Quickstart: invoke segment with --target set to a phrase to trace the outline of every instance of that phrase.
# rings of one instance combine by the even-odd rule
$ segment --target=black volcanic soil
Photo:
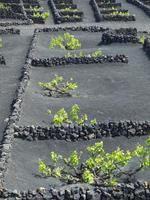
[[[50,108],[56,112],[59,108],[65,107],[67,111],[72,104],[77,103],[81,106],[81,111],[88,114],[91,118],[96,117],[98,121],[106,121],[111,120],[115,121],[122,120],[149,120],[150,116],[150,104],[149,100],[150,94],[150,61],[147,57],[142,49],[141,45],[134,44],[111,44],[113,45],[100,47],[104,53],[111,54],[126,54],[129,58],[129,64],[102,64],[80,65],[72,65],[49,68],[39,67],[38,68],[32,67],[31,72],[31,77],[26,92],[20,120],[18,125],[41,125],[45,126],[50,124],[50,118],[47,114],[47,109]],[[44,187],[55,186],[62,186],[63,183],[53,178],[43,179],[36,176],[37,170],[37,162],[39,158],[49,161],[49,155],[50,151],[54,150],[66,155],[73,149],[84,150],[86,146],[100,140],[85,141],[81,141],[74,143],[69,142],[52,140],[46,141],[38,141],[30,142],[19,139],[15,139],[13,145],[11,157],[8,163],[8,168],[5,179],[5,186],[9,189],[25,190],[30,189],[34,189],[40,186]],[[44,25],[14,26],[21,29],[21,36],[13,35],[2,36],[4,45],[0,50],[0,54],[4,54],[7,64],[4,66],[0,65],[0,141],[1,141],[6,123],[4,120],[10,116],[10,106],[15,95],[27,51],[31,37],[35,28],[52,27],[58,27],[54,24],[51,12],[49,17]],[[82,25],[87,26],[92,25],[112,28],[129,27],[134,27],[144,31],[150,31],[150,18],[140,9],[123,1],[117,0],[123,3],[122,8],[129,9],[130,13],[136,15],[136,22],[105,22],[95,23],[93,12],[89,4],[89,0],[74,0],[80,10],[84,12],[83,23],[66,23],[59,26],[78,26]],[[41,88],[37,85],[38,81],[48,81],[52,79],[55,74],[62,75],[68,79],[72,77],[78,83],[79,87],[73,94],[73,98],[51,98],[43,96]],[[40,33],[34,55],[40,57],[62,56],[67,52],[60,50],[52,50],[48,49],[50,38],[53,34],[56,36],[58,33],[45,34]],[[129,139],[122,137],[116,138],[103,138],[104,143],[108,151],[115,149],[119,145],[125,149],[133,149],[137,143],[143,144],[146,137],[136,137]],[[82,50],[89,52],[95,50],[101,38],[101,33],[93,33],[71,32],[82,40]],[[150,181],[150,170],[138,173],[137,179]],[[46,1],[40,0],[41,5],[44,7],[45,11],[49,10]],[[8,22],[12,22],[12,20],[0,20],[0,23]],[[136,165],[135,160],[130,166]]]
[[[116,54],[119,53],[127,55],[129,58],[129,64],[117,64],[113,63],[103,64],[77,65],[62,66],[49,68],[39,67],[32,68],[31,73],[31,79],[26,92],[24,103],[22,108],[22,112],[19,124],[22,125],[32,125],[30,124],[39,125],[49,125],[50,117],[46,114],[48,108],[52,109],[54,112],[63,107],[68,110],[75,103],[80,104],[82,113],[87,113],[91,118],[96,117],[98,121],[106,121],[111,120],[115,121],[128,119],[135,120],[148,120],[150,116],[150,105],[149,101],[150,89],[149,90],[150,79],[149,60],[142,49],[140,45],[126,44],[124,45],[114,44],[110,46],[100,46],[104,52]],[[74,96],[71,98],[55,98],[44,96],[42,91],[37,82],[46,82],[52,80],[55,74],[62,75],[67,79],[72,77],[78,84],[79,88],[74,92]]]
[[[122,9],[128,9],[131,14],[135,14],[136,18],[136,21],[126,22],[117,22],[113,21],[109,22],[104,21],[104,22],[95,23],[95,20],[93,12],[90,5],[89,4],[89,0],[79,1],[81,0],[74,0],[74,3],[77,4],[77,5],[80,10],[84,12],[83,22],[73,23],[67,23],[61,24],[62,26],[69,25],[92,25],[93,23],[100,26],[113,28],[126,27],[135,27],[139,29],[140,30],[146,30],[150,31],[149,21],[150,19],[141,9],[133,5],[128,3],[124,0],[123,1],[119,0],[116,1],[122,3]],[[50,15],[48,19],[46,21],[45,25],[42,25],[43,26],[49,26],[54,25],[53,17],[51,11],[48,6],[46,1],[39,0],[41,5],[44,9],[44,11],[49,11]],[[21,29],[41,27],[42,26],[37,24],[36,25],[18,26],[22,28]],[[0,19],[0,23],[9,22],[15,22],[20,21],[22,20]]]
[[[46,187],[52,186],[59,187],[65,184],[59,180],[51,177],[47,178],[42,178],[36,175],[39,175],[38,171],[38,167],[37,163],[40,158],[50,164],[49,153],[54,150],[59,153],[63,155],[67,155],[74,150],[81,151],[85,151],[87,146],[96,143],[102,140],[82,141],[75,142],[55,141],[51,140],[47,141],[36,141],[32,142],[24,141],[17,139],[13,145],[12,154],[8,169],[6,175],[5,180],[5,184],[7,188],[21,190],[35,189],[39,187]],[[129,139],[123,137],[109,138],[103,138],[104,146],[106,151],[110,151],[115,150],[118,145],[125,150],[127,149],[132,150],[136,147],[137,144],[144,144],[146,137],[144,136],[140,138],[136,137]],[[137,174],[136,177],[141,180],[150,181],[150,172],[148,169]],[[133,160],[129,166],[132,169],[136,166],[137,162],[136,160]],[[87,155],[83,155],[82,158]]]
[[[6,123],[4,122],[5,118],[8,118],[10,114],[10,106],[14,97],[15,97],[15,92],[17,88],[21,74],[21,71],[23,66],[25,62],[25,59],[29,43],[31,38],[30,36],[8,35],[6,36],[2,35],[3,43],[3,48],[0,49],[0,54],[4,55],[6,60],[6,65],[0,65],[0,128],[1,126],[0,133],[0,140],[2,139],[3,133]]]
[[[77,31],[61,31],[57,32],[43,33],[38,33],[38,36],[35,51],[34,49],[33,57],[44,58],[48,58],[52,57],[63,56],[67,54],[68,52],[72,54],[73,53],[78,53],[81,51],[89,52],[94,51],[99,48],[99,44],[101,40],[102,34],[101,32],[97,32],[95,33],[91,32]],[[69,33],[75,36],[75,38],[79,39],[81,43],[81,49],[68,51],[68,50],[61,49],[57,47],[53,48],[49,48],[49,44],[51,43],[51,39],[56,37],[59,35],[64,36],[62,35],[66,32],[70,32]],[[87,40],[88,38],[88,42]]]
[[[133,5],[126,2],[126,0],[118,0],[115,2],[123,4],[122,5],[122,9],[125,9],[129,10],[129,13],[136,16],[136,21],[134,22],[124,22],[122,23],[125,24],[129,24],[127,25],[131,24],[129,25],[145,22],[143,23],[147,23],[149,22],[149,18],[144,12],[144,11],[137,7]],[[74,4],[75,3],[78,5],[79,9],[83,11],[84,12],[84,16],[83,21],[84,23],[89,22],[94,22],[95,20],[93,13],[93,10],[91,13],[91,6],[89,4],[89,0],[79,1],[81,0],[74,0]],[[123,22],[117,22],[113,21],[112,21],[111,24],[119,24]],[[99,24],[107,23],[110,24],[110,22],[99,22]]]

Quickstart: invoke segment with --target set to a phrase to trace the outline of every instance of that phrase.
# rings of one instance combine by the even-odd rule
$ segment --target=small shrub
[[[64,12],[78,12],[80,10],[78,9],[74,9],[69,7],[69,8],[60,9],[59,11]]]
[[[72,96],[71,94],[71,90],[72,91],[78,88],[78,87],[77,83],[73,82],[72,83],[72,79],[71,77],[70,81],[65,81],[63,76],[61,76],[55,75],[55,77],[52,81],[48,82],[39,82],[38,85],[43,88],[48,96],[54,96],[58,97],[65,96]]]
[[[69,51],[65,56],[67,58],[77,58],[90,57],[95,58],[100,57],[104,54],[103,53],[101,49],[98,49],[92,52],[88,53],[82,51],[78,54],[72,53],[72,55]]]
[[[57,177],[62,180],[68,183],[73,183],[82,182],[98,186],[116,186],[119,182],[121,177],[123,176],[132,178],[136,173],[150,166],[150,137],[145,141],[145,146],[137,145],[133,151],[128,151],[130,150],[125,151],[118,147],[118,148],[110,153],[106,152],[103,145],[103,142],[99,142],[87,147],[86,152],[87,150],[88,157],[81,162],[81,158],[82,152],[78,153],[77,151],[73,151],[68,157],[64,157],[58,153],[54,152],[51,152],[51,160],[54,164],[48,165],[43,161],[40,160],[38,164],[39,168],[39,172],[46,176],[50,176]],[[126,170],[126,168],[133,159],[139,160],[137,164],[134,168]]]
[[[42,13],[38,12],[34,12],[33,15],[33,17],[41,18],[45,20],[49,17],[49,12],[44,12]]]
[[[85,122],[89,122],[87,114],[82,114],[80,113],[80,109],[79,105],[75,104],[71,107],[71,108],[69,112],[68,112],[63,108],[62,108],[59,110],[54,114],[53,113],[52,123],[56,125],[69,124],[74,123],[80,125],[84,124]],[[96,118],[95,118],[90,121],[91,126],[92,125],[96,125],[97,123]],[[48,113],[48,114],[52,115],[52,112],[49,108]]]
[[[30,6],[30,10],[33,11],[33,17],[42,18],[45,20],[49,17],[49,12],[43,12],[42,13],[43,9],[44,8],[40,7],[35,6],[35,7]]]
[[[130,11],[114,11],[109,15],[116,16],[122,16],[126,17],[127,16],[131,16],[129,12]]]
[[[9,10],[10,9],[10,5],[9,7],[8,5],[4,3],[0,3],[0,10]]]
[[[79,40],[80,39],[75,38],[74,35],[69,34],[71,33],[66,32],[61,36],[55,37],[54,39],[54,36],[51,40],[50,45],[49,43],[49,48],[52,48],[57,47],[63,49],[72,50],[79,49],[81,48],[81,44]]]
[[[77,20],[82,18],[78,15],[74,14],[73,15],[69,16],[71,15],[64,15],[63,18],[68,20],[69,19],[77,19]]]
[[[141,35],[139,39],[139,43],[142,44],[144,44],[145,39],[146,39],[144,35]]]

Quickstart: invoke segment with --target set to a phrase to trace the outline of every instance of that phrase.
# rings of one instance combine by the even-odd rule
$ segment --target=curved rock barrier
[[[11,12],[8,10],[9,11],[4,11],[2,12],[1,10],[0,17],[2,19],[8,19],[8,18],[12,19],[23,20],[27,20],[23,14],[19,14],[17,13]]]
[[[64,27],[58,26],[56,27],[46,28],[40,29],[36,29],[36,32],[46,32],[61,31],[79,31],[94,32],[102,32],[110,29],[108,28],[106,28],[98,26],[72,26]]]
[[[90,0],[90,4],[92,8],[95,18],[95,21],[98,22],[102,21],[102,14],[101,14],[98,6],[95,0]]]
[[[33,52],[35,45],[35,41],[37,37],[37,33],[42,31],[44,32],[55,31],[60,29],[64,31],[64,28],[59,27],[55,28],[36,29],[31,42],[29,50],[26,57],[26,61],[23,70],[20,84],[17,90],[17,94],[12,105],[12,113],[8,120],[8,124],[4,134],[4,137],[0,149],[0,197],[6,199],[13,199],[17,198],[24,199],[63,199],[67,200],[74,199],[88,200],[97,199],[102,200],[107,199],[111,200],[122,199],[150,199],[150,188],[148,184],[143,184],[138,182],[129,184],[120,184],[114,188],[87,188],[83,189],[80,185],[74,186],[67,186],[67,189],[63,189],[51,188],[48,190],[44,188],[40,188],[35,191],[11,191],[3,188],[3,184],[5,172],[7,168],[8,160],[10,156],[14,137],[18,137],[25,139],[31,140],[38,139],[49,139],[46,132],[48,132],[50,128],[53,128],[58,131],[58,136],[60,131],[61,135],[56,137],[63,137],[64,131],[67,131],[66,136],[68,133],[68,127],[49,127],[44,128],[45,133],[42,137],[41,133],[37,135],[37,127],[17,127],[16,124],[19,119],[21,110],[22,103],[24,96],[25,90],[27,86],[28,81],[30,78],[30,70]],[[102,123],[99,124],[94,128],[85,124],[83,127],[77,127],[73,125],[70,125],[69,130],[73,130],[73,134],[76,131],[74,138],[70,137],[65,139],[75,141],[81,138],[85,140],[110,136],[113,137],[123,135],[127,137],[134,136],[138,136],[145,135],[149,134],[150,130],[150,122],[132,122],[129,121],[125,122],[109,122],[108,124]],[[80,27],[76,28],[71,29],[81,29],[85,31],[104,31],[104,29],[99,27]],[[21,128],[33,129],[34,133],[34,138],[29,136],[25,137],[25,131],[29,132],[27,129],[22,131]],[[91,130],[90,135],[88,136],[87,128]],[[43,126],[38,129],[43,131]],[[97,127],[101,128],[100,132]],[[96,130],[93,135],[93,130]],[[96,132],[98,130],[99,136]],[[119,135],[115,135],[116,132]],[[19,132],[20,130],[23,132]]]
[[[137,31],[137,29],[135,28],[129,27],[131,28],[124,28],[114,29],[106,27],[106,28],[99,26],[70,26],[72,27],[68,26],[64,27],[59,26],[55,27],[56,26],[49,28],[44,28],[40,29],[42,28],[35,29],[35,31],[36,33],[41,32],[47,32],[47,33],[58,31],[56,32],[61,31],[75,31],[96,32],[103,32],[101,33],[108,31],[112,31],[117,33],[118,34],[126,34],[124,33],[135,35],[138,33],[142,34],[146,33],[144,34],[149,34],[150,36],[150,32],[146,31]]]
[[[89,55],[90,56],[76,57],[70,57],[72,56],[65,57],[67,56],[60,57],[42,58],[31,57],[32,61],[31,64],[36,67],[41,66],[48,67],[64,65],[75,64],[85,64],[104,63],[128,63],[128,57],[125,55],[104,55],[97,57],[93,57]],[[61,31],[77,31],[96,32],[100,32],[111,31],[107,28],[105,28],[94,26],[86,27],[88,26],[82,27],[84,26],[80,26],[78,27],[64,27],[66,28],[60,27],[48,28],[40,29],[36,29],[35,31],[37,34],[37,36],[39,32],[48,32],[46,33]],[[116,33],[126,32],[130,32],[132,34],[137,34],[137,30],[135,29],[130,28],[128,29],[115,29]],[[36,38],[34,42],[35,44],[36,47]]]
[[[56,24],[60,24],[61,22],[61,17],[58,11],[58,9],[57,9],[53,0],[49,0],[48,3],[49,6],[51,10],[53,15],[54,21]]]
[[[61,189],[53,188],[48,189],[44,188],[37,188],[39,189],[33,191],[31,190],[27,191],[27,192],[23,191],[19,191],[15,190],[13,191],[5,189],[1,189],[0,192],[0,197],[6,199],[10,198],[17,199],[29,200],[30,199],[35,200],[39,199],[42,200],[46,199],[47,200],[55,200],[59,199],[64,200],[128,200],[149,200],[150,198],[150,187],[148,183],[146,184],[139,182],[135,182],[137,183],[122,184],[118,184],[118,186],[114,187],[108,187],[92,188],[87,186],[81,185],[83,186],[79,185],[69,186],[68,188],[62,187]]]
[[[102,38],[100,44],[105,44],[103,45],[114,43],[137,43],[138,41],[137,33],[137,29],[127,28],[128,29],[113,30],[109,30],[105,32],[102,34]]]
[[[97,22],[104,21],[125,21],[123,22],[131,21],[135,21],[136,19],[135,15],[130,14],[128,10],[122,9],[122,4],[117,2],[115,1],[117,0],[111,1],[107,1],[109,2],[104,1],[94,0],[90,0],[90,4],[92,8],[95,17],[95,21]]]
[[[0,34],[20,34],[20,30],[18,29],[11,28],[7,28],[5,29],[0,29]]]
[[[16,126],[14,129],[14,137],[19,138],[26,140],[32,141],[35,140],[45,140],[54,139],[71,141],[84,140],[88,140],[100,138],[105,137],[114,137],[121,136],[130,137],[148,135],[150,134],[150,122],[147,121],[143,122],[139,122],[125,121],[123,122],[115,122],[103,123],[99,123],[96,125],[91,125],[85,124],[80,126],[72,124],[71,125],[59,126],[52,125],[48,127],[34,126],[30,126],[20,127]]]
[[[64,65],[75,64],[86,64],[103,63],[128,63],[128,57],[124,55],[118,55],[114,56],[108,55],[102,55],[104,56],[96,57],[97,58],[91,57],[77,57],[75,58],[71,57],[65,58],[67,57],[55,57],[43,59],[39,58],[33,58],[31,64],[35,67],[41,66],[48,67]]]
[[[115,15],[117,16],[109,15],[103,15],[103,20],[106,21],[125,21],[123,22],[132,21],[136,21],[136,19],[134,15],[128,16],[123,16]]]

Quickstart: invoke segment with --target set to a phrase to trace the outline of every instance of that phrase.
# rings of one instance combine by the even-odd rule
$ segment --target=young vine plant
[[[49,82],[39,82],[38,85],[43,89],[44,89],[46,95],[51,96],[61,97],[62,96],[68,96],[66,97],[72,96],[71,91],[72,91],[78,88],[78,84],[74,82],[72,78],[70,78],[70,81],[66,81],[63,76],[61,76],[55,75],[55,78],[53,79]]]
[[[70,13],[74,12],[78,12],[79,10],[80,9],[75,9],[70,7],[66,7],[68,8],[60,9],[60,12],[72,12]]]
[[[88,53],[81,51],[80,53],[76,54],[77,53],[72,53],[68,52],[65,56],[65,58],[80,58],[89,57],[93,58],[102,57],[104,55],[101,49],[98,49],[92,52]]]
[[[118,147],[118,148],[110,153],[106,152],[104,148],[103,142],[99,142],[87,147],[86,152],[88,156],[85,156],[88,158],[80,160],[83,152],[74,151],[67,157],[62,155],[56,152],[50,152],[51,165],[47,164],[43,160],[39,160],[38,165],[38,170],[42,175],[55,177],[67,183],[84,183],[91,184],[97,186],[116,186],[120,182],[122,177],[127,178],[131,178],[138,172],[146,168],[150,167],[150,136],[146,141],[144,146],[140,145],[140,144],[136,146],[134,150],[130,151],[128,150],[126,151]],[[127,167],[133,159],[136,159],[138,162],[135,168],[129,169],[127,171]]]
[[[10,6],[8,6],[8,5],[4,3],[0,3],[0,10],[7,10],[7,12],[10,8]]]
[[[52,48],[57,47],[63,49],[71,50],[80,49],[81,47],[81,41],[80,43],[79,39],[75,38],[75,36],[67,32],[66,32],[62,35],[60,35],[56,37],[52,37],[51,42],[50,40],[49,48]]]
[[[30,9],[33,13],[33,17],[39,18],[43,18],[45,21],[49,16],[49,12],[43,12],[43,7],[39,7],[35,6],[35,7],[30,6]]]
[[[89,121],[89,119],[87,115],[88,114],[82,114],[80,113],[80,109],[79,105],[75,104],[71,107],[71,108],[69,112],[68,112],[63,108],[62,108],[59,110],[54,114],[52,114],[52,112],[49,108],[48,110],[48,114],[51,115],[52,115],[52,120],[51,122],[56,125],[71,124],[83,125],[83,124],[87,122],[88,124],[88,122],[92,125],[96,125],[97,123],[97,122],[96,118],[93,119]]]
[[[143,45],[145,41],[146,37],[143,35],[142,34],[139,38],[139,43]]]

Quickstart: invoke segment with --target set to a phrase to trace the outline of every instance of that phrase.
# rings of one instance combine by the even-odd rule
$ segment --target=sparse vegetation
[[[65,56],[67,58],[72,57],[70,58],[75,58],[90,57],[94,57],[92,58],[100,57],[104,54],[103,53],[101,49],[98,49],[92,52],[88,53],[81,51],[79,54],[73,53],[68,52]]]
[[[33,17],[37,17],[42,18],[45,20],[49,17],[49,12],[42,12],[42,13],[38,11],[34,12],[36,11],[33,12]]]
[[[110,14],[113,16],[130,16],[130,15],[129,11],[114,11]]]
[[[51,122],[56,125],[69,124],[75,123],[73,124],[81,125],[87,122],[89,122],[89,118],[88,118],[87,114],[82,114],[80,113],[80,109],[79,105],[75,104],[71,107],[71,108],[69,112],[68,112],[63,108],[62,108],[59,110],[54,114],[52,114],[52,112],[49,108],[48,113],[50,115],[52,115],[52,119]],[[96,125],[97,123],[97,122],[95,118],[90,121],[91,126],[92,125]]]
[[[110,153],[106,152],[104,148],[103,142],[99,142],[94,144],[95,145],[88,146],[86,150],[88,155],[87,159],[82,159],[82,162],[81,159],[82,152],[78,153],[75,149],[68,157],[63,156],[56,152],[50,152],[51,163],[54,164],[49,165],[40,159],[38,163],[38,168],[39,172],[46,176],[52,176],[60,179],[68,183],[73,183],[82,182],[94,185],[101,186],[116,186],[121,180],[122,176],[125,176],[125,178],[131,178],[138,172],[150,166],[150,137],[146,141],[145,146],[139,145],[132,151],[128,151],[130,150],[125,151],[118,147],[118,148]],[[138,163],[134,169],[125,169],[133,159],[137,159]]]
[[[0,3],[0,10],[9,10],[10,7],[6,4],[4,3]]]
[[[55,75],[55,77],[52,81],[48,82],[39,82],[38,85],[44,89],[46,95],[51,96],[61,97],[62,96],[72,96],[71,94],[71,90],[72,91],[78,88],[78,87],[77,83],[73,82],[73,80],[71,77],[70,81],[65,81],[64,77],[62,76]]]
[[[71,50],[80,49],[81,47],[81,41],[80,43],[79,39],[75,38],[74,35],[71,34],[67,32],[64,33],[64,34],[57,37],[52,37],[49,45],[49,48],[52,48],[57,47],[63,49]]]
[[[146,39],[144,35],[141,35],[139,39],[139,43],[144,44],[145,39]]]
[[[78,12],[80,10],[78,9],[66,8],[62,9],[59,10],[62,12]]]

